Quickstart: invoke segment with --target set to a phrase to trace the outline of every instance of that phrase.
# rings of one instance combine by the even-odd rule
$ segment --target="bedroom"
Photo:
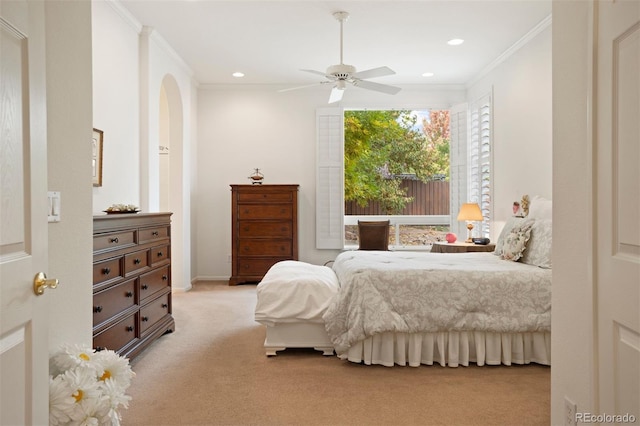
[[[89,264],[90,242],[85,238],[91,223],[86,219],[80,218],[76,221],[75,212],[98,210],[105,205],[122,201],[121,198],[139,200],[140,205],[155,205],[160,200],[146,198],[157,183],[158,170],[149,169],[149,160],[137,158],[137,150],[130,156],[131,145],[141,134],[146,135],[156,126],[143,127],[138,123],[137,95],[133,101],[126,94],[137,93],[138,51],[136,46],[137,36],[131,26],[112,12],[107,12],[113,26],[108,36],[113,45],[101,47],[95,56],[104,60],[94,65],[94,79],[106,82],[94,92],[94,117],[103,116],[103,124],[93,123],[96,127],[103,126],[112,130],[105,140],[106,144],[125,141],[120,153],[110,161],[120,164],[117,170],[105,168],[105,173],[115,173],[109,178],[121,180],[116,193],[106,194],[108,187],[94,190],[94,207],[91,207],[91,191],[78,184],[79,179],[69,172],[78,156],[64,141],[80,131],[77,127],[63,125],[66,115],[58,118],[59,125],[49,126],[51,135],[49,189],[63,191],[68,220],[50,226],[49,231],[52,248],[51,273],[70,283],[79,283],[88,280],[89,270],[70,273],[69,253]],[[228,211],[224,206],[228,192],[228,183],[242,182],[254,167],[261,167],[269,179],[276,181],[295,179],[304,186],[313,186],[313,174],[307,170],[313,162],[312,157],[304,148],[296,144],[292,154],[307,161],[290,168],[290,163],[275,158],[272,151],[249,152],[241,147],[227,147],[209,151],[205,144],[191,145],[184,151],[190,154],[183,159],[185,179],[171,182],[184,188],[181,203],[194,209],[185,209],[183,215],[176,217],[175,226],[191,230],[193,235],[203,232],[211,222],[228,224]],[[560,298],[556,306],[563,306],[568,310],[558,315],[558,319],[564,318],[559,327],[577,326],[584,332],[576,334],[592,335],[591,321],[593,314],[588,275],[588,267],[585,261],[590,236],[580,230],[588,228],[587,219],[581,214],[589,198],[580,185],[588,175],[583,166],[588,161],[582,142],[572,139],[570,144],[554,147],[554,198],[568,200],[559,205],[566,216],[560,218],[567,226],[562,232],[567,250],[577,245],[585,248],[566,255],[575,267],[568,271],[559,270],[559,279],[566,281],[566,294],[563,289],[555,296]],[[571,347],[557,346],[560,354],[553,359],[567,366],[562,373],[554,371],[554,391],[559,395],[553,399],[554,416],[561,415],[562,395],[569,395],[583,407],[590,407],[594,405],[589,379],[591,368],[587,359],[577,362],[572,357],[573,349],[579,353],[591,353],[590,345],[572,337],[571,330],[557,335],[565,341],[576,342]],[[187,289],[193,277],[209,278],[222,277],[226,273],[228,253],[223,244],[215,244],[214,241],[229,241],[230,236],[224,226],[201,242],[194,238],[179,248],[184,260],[192,254],[196,261],[191,267],[185,266],[182,279],[174,279]],[[74,313],[73,317],[62,314],[77,304],[88,304],[88,294],[70,294],[68,290],[55,296],[56,312],[51,342],[53,347],[59,342],[90,337],[90,313]],[[73,20],[75,33],[68,29],[51,39],[51,44],[60,43],[58,54],[63,55],[71,45],[74,52],[81,51],[90,54],[91,46],[78,40],[77,33],[84,34],[78,38],[86,40],[90,30],[90,12],[86,6],[69,4],[50,10],[52,22]],[[216,124],[208,121],[224,106],[207,101],[207,97],[214,97],[209,90],[200,90],[195,97],[196,88],[189,83],[187,78],[179,78],[176,83],[187,95],[183,99],[183,106],[187,112],[198,110],[197,130],[189,118],[184,118],[186,139],[193,137],[205,138],[207,126]],[[564,30],[580,33],[583,27],[571,23],[577,13],[586,20],[586,11],[578,5],[576,10],[563,9],[562,5],[555,5],[560,15],[553,23],[560,22]],[[153,51],[152,63],[173,71],[179,76],[185,76],[179,62]],[[72,63],[78,63],[78,81],[83,82],[87,93],[91,91],[91,85],[83,74],[92,65],[78,58],[69,58]],[[507,212],[511,202],[527,189],[513,186],[501,196]],[[587,60],[579,56],[575,64],[565,63],[554,77],[560,79],[562,72],[582,71],[577,65]],[[547,44],[553,43],[562,52],[580,54],[572,45],[556,45],[556,40],[551,38],[551,26],[547,33]],[[314,237],[311,224],[301,229],[301,239],[311,248]],[[326,261],[326,254],[312,249],[306,255],[307,260],[320,263]],[[50,75],[63,80],[70,70],[50,65]],[[313,215],[313,196],[309,196],[301,205],[303,215]],[[547,130],[535,140],[551,138],[551,108],[546,111]],[[241,101],[250,95],[246,90],[238,94],[237,99],[223,89],[217,96]],[[243,157],[242,161],[209,164],[213,159],[222,156]],[[503,179],[507,179],[522,168],[516,159],[504,173]],[[541,191],[551,196],[551,174],[540,182]],[[312,111],[326,100],[323,92],[314,100],[310,100],[307,110]],[[65,93],[73,92],[70,82],[68,88],[61,84],[59,92],[51,91],[52,100],[58,95],[65,100]],[[275,94],[263,92],[257,99],[269,106],[273,105]],[[524,153],[529,157],[539,151],[526,151],[535,144],[521,144],[513,153]],[[549,107],[551,102],[551,83],[549,74],[546,93],[528,93],[546,97]],[[269,120],[291,120],[292,108]],[[523,179],[530,185],[538,184],[538,177],[532,169],[532,175]],[[304,129],[298,129],[291,139],[302,140],[307,133]],[[313,117],[304,116],[296,121],[313,127]],[[546,169],[551,169],[551,144],[546,154]],[[520,140],[515,128],[504,138]],[[238,126],[248,131],[253,127],[244,121],[238,121]],[[269,158],[273,165],[254,164],[260,159]],[[221,131],[214,138],[225,139],[232,135]],[[156,84],[165,73],[161,69],[153,80]],[[263,135],[257,131],[247,136],[257,140]],[[575,132],[584,131],[579,121],[572,120],[577,128]],[[109,91],[122,96],[116,99],[104,94]],[[211,187],[213,181],[222,181],[218,188]],[[551,56],[547,51],[546,62],[550,68]],[[507,81],[496,75],[496,84]],[[155,115],[151,113],[146,119],[152,123]],[[579,45],[580,36],[570,41]],[[496,132],[509,127],[499,127],[496,122]],[[76,290],[80,284],[74,284],[71,288]],[[272,138],[278,142],[279,133]],[[266,108],[259,108],[258,112],[263,113]],[[496,205],[500,201],[496,193]],[[439,94],[448,97],[450,93]],[[120,66],[123,62],[130,66]],[[216,258],[217,264],[210,260]]]

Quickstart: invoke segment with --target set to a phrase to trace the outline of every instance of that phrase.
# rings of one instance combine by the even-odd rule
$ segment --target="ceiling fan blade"
[[[301,71],[310,73],[323,76],[324,77],[328,78],[332,78],[334,76],[330,76],[328,75],[324,72],[314,70],[302,69],[301,70]]]
[[[385,66],[381,67],[371,69],[358,72],[353,75],[354,78],[362,79],[366,79],[385,76],[392,75],[396,73],[389,68]]]
[[[331,92],[330,97],[328,102],[329,104],[341,101],[343,97],[344,91],[344,89],[341,89],[337,87],[334,87]]]
[[[394,95],[398,93],[401,89],[401,88],[393,86],[361,80],[357,80],[352,83],[354,86],[366,89]]]
[[[278,92],[285,92],[312,87],[328,83],[331,83],[328,81],[324,82],[320,82],[307,85],[299,86],[288,88],[278,90]]]

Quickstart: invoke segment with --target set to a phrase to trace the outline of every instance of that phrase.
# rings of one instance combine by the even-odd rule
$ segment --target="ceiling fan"
[[[340,22],[340,64],[329,66],[325,72],[303,69],[302,71],[323,76],[327,79],[318,83],[297,87],[280,90],[282,92],[300,89],[325,84],[334,84],[328,102],[329,104],[341,101],[347,84],[366,89],[389,94],[396,94],[402,89],[388,85],[366,81],[366,79],[391,75],[396,73],[392,70],[385,66],[358,72],[354,66],[343,63],[343,23],[349,18],[348,12],[340,11],[333,13],[334,18]]]

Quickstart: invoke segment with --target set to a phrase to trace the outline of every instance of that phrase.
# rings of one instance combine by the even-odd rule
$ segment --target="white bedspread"
[[[338,354],[344,353],[355,343],[380,333],[391,332],[407,333],[453,331],[522,332],[550,331],[551,287],[551,270],[501,259],[491,253],[446,254],[435,253],[350,251],[341,253],[336,259],[333,268],[342,287],[323,316],[327,332]]]
[[[257,287],[257,303],[255,311],[255,321],[268,326],[272,326],[278,323],[289,323],[304,322],[323,323],[322,317],[332,298],[338,291],[339,285],[336,275],[330,267],[314,265],[298,261],[281,261],[272,266]]]

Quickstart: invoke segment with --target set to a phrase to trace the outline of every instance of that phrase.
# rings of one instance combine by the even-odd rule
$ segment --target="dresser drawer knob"
[[[112,270],[108,267],[104,267],[106,268],[102,268],[104,269],[102,270],[104,275],[109,275],[111,271]]]
[[[125,294],[126,297],[129,298],[133,297],[133,292],[129,291],[128,290]]]
[[[131,332],[134,331],[134,327],[132,326],[127,326],[126,329],[127,332]]]
[[[137,265],[141,263],[141,260],[139,258],[135,258],[137,259],[134,259],[133,263]]]
[[[167,275],[163,275],[162,278],[163,282],[164,281],[168,280],[168,276]]]
[[[168,308],[168,304],[166,303],[164,303],[160,306],[163,308]]]
[[[113,238],[110,238],[109,241],[111,243],[118,243],[119,241],[117,237]]]
[[[94,313],[98,313],[102,312],[103,308],[102,306],[94,306]]]
[[[100,351],[102,351],[106,349],[107,348],[99,346],[94,349],[99,352]]]
[[[146,290],[148,289],[148,285],[146,284],[144,284],[141,286],[142,290]]]
[[[152,231],[152,235],[154,236],[158,236],[159,234],[159,232],[157,231]]]
[[[149,321],[149,317],[145,316],[144,316],[140,319],[144,322],[145,322]]]
[[[163,256],[163,252],[161,251],[160,250],[157,254],[157,257],[161,257]]]

